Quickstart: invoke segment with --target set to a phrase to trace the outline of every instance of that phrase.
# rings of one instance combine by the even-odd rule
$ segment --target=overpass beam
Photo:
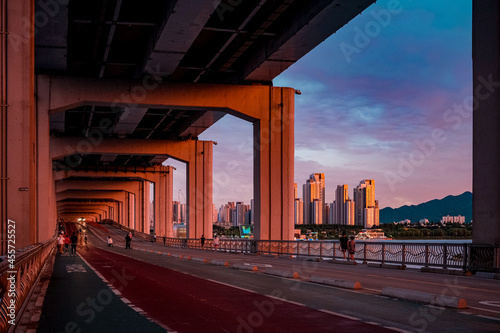
[[[500,7],[500,3],[496,0],[473,0],[473,116],[473,222],[474,226],[473,235],[473,243],[480,244],[500,244],[500,92]]]

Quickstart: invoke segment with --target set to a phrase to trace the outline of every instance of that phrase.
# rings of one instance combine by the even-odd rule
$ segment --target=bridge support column
[[[213,228],[212,219],[213,187],[213,142],[209,141],[205,141],[191,140],[190,143],[190,154],[187,165],[187,205],[186,209],[187,219],[187,238],[199,238],[203,235],[207,238],[211,238]]]
[[[0,254],[6,254],[7,224],[8,219],[15,221],[16,235],[16,248],[21,248],[38,242],[37,203],[37,145],[35,103],[34,82],[34,35],[31,30],[26,28],[27,22],[34,26],[34,2],[27,0],[7,0],[5,7],[1,9],[0,18],[2,63],[0,68],[1,84],[0,119],[1,133],[0,160],[1,206]]]
[[[500,3],[495,0],[473,0],[473,122],[473,243],[480,244],[500,244],[500,43]]]
[[[140,190],[142,199],[141,208],[142,212],[141,213],[141,220],[142,230],[141,230],[143,233],[150,234],[151,223],[150,216],[149,205],[150,207],[150,182],[146,181],[142,181],[141,184]]]
[[[280,88],[270,88],[269,108],[261,112],[260,119],[254,122],[254,191],[255,225],[254,233],[258,239],[267,240],[289,240],[293,238],[293,224],[294,212],[293,208],[294,148],[294,99],[293,90]]]
[[[166,171],[155,177],[155,231],[159,237],[160,236],[173,237],[173,167],[167,165]]]

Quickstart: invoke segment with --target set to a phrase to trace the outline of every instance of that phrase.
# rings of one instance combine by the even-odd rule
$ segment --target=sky
[[[334,202],[336,185],[348,184],[350,198],[354,189],[362,179],[374,179],[380,208],[416,204],[472,190],[472,42],[472,0],[379,0],[277,77],[272,83],[276,86],[292,87],[301,91],[301,95],[295,95],[295,181],[298,185],[300,198],[302,186],[311,173],[325,173],[326,191],[326,202]],[[253,194],[252,124],[227,115],[198,137],[202,140],[212,140],[218,143],[214,148],[214,202],[217,207],[229,201],[242,201],[249,204]],[[177,168],[174,180],[174,199],[185,201],[185,165],[168,159],[167,163]]]

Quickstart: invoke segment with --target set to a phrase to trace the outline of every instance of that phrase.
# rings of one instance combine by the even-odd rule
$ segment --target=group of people
[[[356,242],[354,241],[355,237],[350,235],[349,239],[346,235],[346,232],[343,232],[342,235],[339,240],[340,240],[340,248],[343,254],[344,259],[346,259],[346,252],[348,252],[349,256],[348,258],[347,256],[347,260],[351,260],[354,261],[355,247]]]
[[[76,250],[78,239],[78,237],[74,231],[71,237],[70,237],[66,234],[63,233],[65,232],[60,232],[57,239],[58,249],[58,254],[62,254],[69,251],[69,247],[71,244],[71,251],[70,255],[72,256],[76,255]]]
[[[213,240],[213,244],[214,250],[217,250],[219,245],[219,239],[217,235],[215,235]],[[200,244],[202,249],[204,249],[206,239],[204,235],[202,235],[200,239]]]

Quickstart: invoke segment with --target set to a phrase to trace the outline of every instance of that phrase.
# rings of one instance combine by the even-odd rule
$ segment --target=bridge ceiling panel
[[[149,74],[171,82],[192,82],[223,84],[272,84],[272,80],[365,9],[376,0],[241,0],[71,0],[67,6],[59,5],[54,12],[48,13],[44,1],[35,1],[35,12],[51,18],[35,33],[35,73],[79,77],[126,79],[140,79]],[[85,105],[50,115],[50,131],[53,136],[93,139],[110,138],[157,140],[182,140],[196,137],[226,114],[222,111],[194,109],[108,107],[99,105]],[[78,167],[111,166],[148,166],[163,162],[166,156],[101,156],[90,152],[78,156]],[[55,165],[64,166],[64,161],[56,161]]]
[[[40,28],[35,36],[36,73],[103,78],[139,78],[150,71],[162,76],[164,80],[184,82],[231,83],[241,84],[250,81],[269,83],[286,68],[315,47],[376,0],[246,0],[240,1],[218,0],[71,0],[67,6],[58,6],[56,13],[47,13],[42,1],[37,1],[35,9],[43,15],[52,14],[47,24]],[[267,74],[251,75],[253,71],[261,67],[268,68]],[[286,66],[279,62],[284,61]]]
[[[131,167],[130,172],[133,172],[133,168],[149,167],[151,166],[160,165],[169,158],[167,155],[118,155],[112,160],[105,157],[109,155],[95,154],[75,154],[68,158],[63,158],[54,161],[54,170],[74,170],[78,169],[87,170],[93,170],[99,166],[103,166],[109,168],[110,172],[116,167],[120,166]]]

